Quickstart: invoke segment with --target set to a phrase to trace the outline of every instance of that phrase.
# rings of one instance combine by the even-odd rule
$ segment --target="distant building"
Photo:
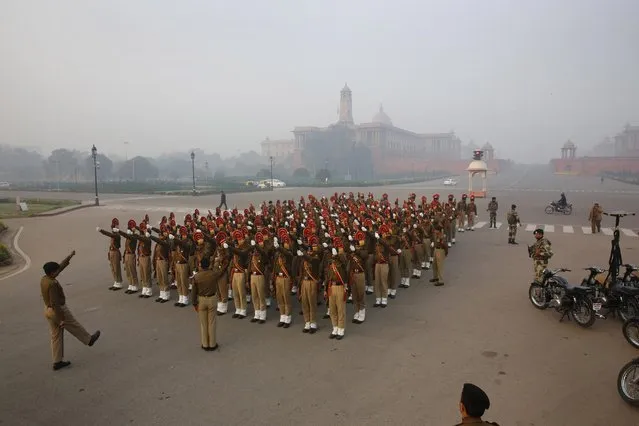
[[[626,125],[623,131],[614,137],[614,144],[608,138],[592,150],[594,155],[577,157],[577,146],[571,141],[565,142],[560,150],[562,157],[551,160],[551,166],[554,172],[558,174],[599,175],[608,172],[626,172],[639,173],[639,126],[634,126]],[[614,151],[614,156],[602,155],[603,149]]]
[[[283,158],[293,154],[294,148],[294,140],[290,139],[276,140],[271,140],[267,137],[264,141],[261,142],[261,157],[268,157],[272,156],[276,158]]]

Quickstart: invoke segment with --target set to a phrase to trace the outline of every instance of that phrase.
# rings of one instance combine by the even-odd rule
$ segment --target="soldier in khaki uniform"
[[[217,314],[221,316],[228,312],[229,275],[229,267],[231,263],[231,256],[228,251],[223,246],[227,238],[225,231],[221,231],[216,234],[215,238],[217,245],[213,255],[213,270],[220,270],[224,273],[217,279],[218,291],[218,301]]]
[[[258,322],[260,325],[265,323],[267,314],[266,303],[266,270],[268,263],[268,253],[264,245],[264,236],[260,233],[256,233],[255,240],[251,240],[252,251],[250,255],[249,265],[250,281],[250,287],[254,310],[254,317],[250,322]]]
[[[433,277],[430,281],[434,283],[435,286],[439,286],[444,285],[443,275],[444,271],[444,261],[448,253],[448,247],[442,226],[440,222],[436,221],[434,226],[433,237],[431,244],[434,250]]]
[[[232,235],[238,246],[230,246],[224,242],[224,247],[229,249],[232,256],[231,267],[231,283],[235,308],[234,318],[242,319],[246,317],[247,313],[246,286],[246,273],[250,246],[246,240],[242,230],[235,230]]]
[[[41,293],[44,304],[44,314],[48,321],[51,334],[51,346],[53,362],[53,370],[57,370],[69,366],[71,362],[63,360],[64,354],[64,331],[65,329],[85,345],[92,346],[100,336],[100,330],[96,331],[92,336],[85,329],[74,317],[66,305],[66,298],[62,287],[57,280],[58,275],[69,265],[71,259],[75,254],[75,250],[59,264],[55,262],[48,262],[43,265],[43,269],[45,273],[41,280],[40,285]]]
[[[316,316],[318,283],[320,279],[320,265],[321,261],[319,247],[319,239],[314,234],[308,239],[311,249],[308,254],[304,254],[301,250],[297,249],[297,254],[302,260],[300,267],[301,284],[300,295],[299,295],[302,307],[302,311],[305,322],[303,332],[313,334],[317,331],[317,321]]]
[[[347,290],[346,267],[347,263],[347,259],[343,249],[343,241],[338,237],[334,237],[333,242],[332,255],[327,257],[324,276],[325,276],[327,296],[331,321],[333,329],[328,338],[340,340],[344,337],[345,331],[345,321]]]
[[[464,232],[465,228],[465,218],[467,207],[467,194],[462,194],[462,201],[457,202],[456,206],[457,222],[457,231]]]
[[[133,294],[138,292],[138,278],[136,266],[136,260],[137,240],[133,238],[134,232],[137,232],[136,227],[136,222],[132,219],[128,221],[126,233],[119,230],[120,235],[125,238],[125,248],[123,261],[129,285],[125,293],[128,294]]]
[[[391,299],[395,299],[400,278],[399,277],[400,273],[399,268],[399,256],[401,252],[400,247],[400,241],[395,228],[393,225],[388,225],[388,231],[385,235],[384,239],[388,245],[392,248],[389,253],[389,263],[388,284],[387,297]]]
[[[469,424],[482,425],[489,425],[500,426],[496,423],[485,421],[481,419],[485,412],[490,406],[490,402],[488,397],[484,391],[475,385],[469,383],[465,383],[462,392],[459,404],[459,410],[463,421],[455,426],[460,426]]]
[[[95,228],[98,232],[110,238],[110,244],[107,258],[109,261],[112,274],[114,281],[113,285],[109,287],[109,290],[118,290],[122,289],[122,271],[121,266],[122,256],[120,251],[121,245],[121,238],[119,234],[119,220],[113,217],[111,225],[112,232],[103,230],[99,227]]]
[[[388,225],[384,224],[379,227],[379,232],[374,233],[374,237],[376,238],[375,259],[375,269],[374,273],[375,277],[375,302],[373,306],[385,308],[387,305],[389,269],[389,264],[392,252],[396,253],[396,249],[389,244],[385,238],[380,238],[380,233],[387,238],[391,234]]]
[[[366,285],[365,270],[369,255],[366,245],[366,233],[359,231],[355,233],[354,239],[358,247],[350,246],[351,253],[348,275],[350,279],[350,287],[352,290],[352,296],[355,313],[352,322],[359,325],[365,321],[366,309]]]
[[[284,231],[282,238],[281,245],[277,238],[274,239],[273,245],[274,249],[273,274],[274,286],[273,291],[275,294],[280,314],[280,318],[277,327],[289,328],[292,322],[291,292],[291,275],[293,254],[290,250],[289,239],[288,235]]]
[[[177,282],[178,301],[173,305],[177,307],[186,307],[189,303],[188,289],[189,273],[189,269],[188,260],[192,244],[192,240],[189,238],[187,229],[184,225],[179,228],[179,238],[175,238],[171,233],[168,238],[172,241],[175,248],[174,252],[175,262],[175,274]]]
[[[193,285],[191,291],[191,297],[194,308],[198,314],[200,324],[201,336],[201,346],[204,351],[215,351],[218,347],[216,336],[217,296],[218,287],[217,280],[224,272],[220,270],[215,271],[210,269],[210,259],[207,257],[203,257],[200,262],[199,269],[193,280]]]
[[[594,204],[590,211],[588,220],[590,221],[592,234],[599,233],[601,232],[601,225],[603,210],[599,204],[600,203],[594,203]]]
[[[470,231],[474,231],[475,219],[477,215],[477,206],[475,203],[475,199],[474,195],[470,195],[470,202],[467,206],[465,212],[467,216],[467,230]]]
[[[160,290],[159,297],[154,301],[161,303],[165,303],[170,300],[169,279],[168,273],[169,271],[169,261],[171,249],[171,245],[169,237],[169,230],[165,224],[161,224],[159,230],[159,237],[157,237],[150,235],[152,241],[156,242],[153,252],[153,260],[158,282],[158,286]]]
[[[142,283],[142,291],[139,297],[142,298],[148,298],[152,297],[152,250],[151,252],[152,241],[150,237],[151,228],[147,228],[147,224],[145,222],[141,222],[139,226],[140,235],[136,234],[129,235],[138,242],[137,252],[140,276],[140,280]]]
[[[404,288],[410,287],[410,283],[411,273],[410,269],[412,265],[412,254],[411,252],[413,243],[412,242],[411,235],[407,232],[407,228],[404,228],[402,234],[400,238],[400,247],[398,250],[399,256],[400,282],[399,287]]]

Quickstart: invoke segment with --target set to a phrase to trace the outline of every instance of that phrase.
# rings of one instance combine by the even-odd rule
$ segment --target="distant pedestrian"
[[[489,202],[487,210],[489,213],[489,217],[490,223],[489,228],[497,229],[496,223],[496,219],[498,208],[498,203],[496,199],[496,197],[492,197],[491,201]]]
[[[516,209],[518,207],[515,204],[511,205],[511,210],[507,214],[507,222],[509,227],[508,240],[508,244],[518,244],[516,241],[517,227],[522,225],[521,224],[520,218]]]
[[[462,422],[455,426],[460,426],[468,424],[485,425],[494,425],[499,426],[497,423],[485,421],[481,419],[485,412],[490,406],[490,400],[484,391],[477,386],[469,383],[465,383],[462,390],[461,399],[459,403],[459,408],[462,418]]]
[[[56,262],[48,262],[43,265],[43,269],[45,273],[41,280],[41,292],[45,307],[45,316],[49,323],[51,334],[51,345],[53,361],[53,370],[57,370],[69,366],[71,362],[63,360],[64,354],[63,334],[65,329],[84,344],[90,346],[94,344],[100,336],[100,330],[96,331],[92,336],[85,329],[74,317],[66,305],[66,298],[63,290],[56,278],[69,264],[71,259],[75,254],[75,250],[59,264]]]
[[[218,208],[221,208],[223,204],[225,208],[227,211],[228,209],[228,208],[226,200],[226,195],[224,191],[222,189],[221,193],[221,197],[220,200],[221,200],[219,205]]]
[[[603,210],[599,204],[600,203],[594,203],[594,204],[590,211],[588,220],[590,221],[592,234],[597,232],[601,233],[601,225]]]

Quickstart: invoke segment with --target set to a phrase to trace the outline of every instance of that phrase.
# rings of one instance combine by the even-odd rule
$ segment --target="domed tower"
[[[352,93],[350,89],[346,83],[344,87],[340,93],[340,103],[339,118],[338,122],[348,124],[354,124],[352,112]]]
[[[393,126],[392,121],[389,116],[385,113],[382,105],[380,104],[379,110],[375,115],[372,120],[372,124],[373,123],[381,124],[389,126]]]
[[[576,156],[576,149],[577,149],[575,145],[572,141],[568,140],[568,141],[564,143],[563,147],[561,149],[561,158],[564,159],[574,159]]]

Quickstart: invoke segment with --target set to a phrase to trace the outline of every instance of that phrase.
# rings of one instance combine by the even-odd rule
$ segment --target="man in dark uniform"
[[[220,203],[218,207],[219,208],[221,208],[223,204],[226,210],[228,210],[228,207],[226,201],[226,195],[224,191],[222,189],[220,197]]]
[[[459,403],[459,408],[463,421],[455,426],[459,426],[468,424],[485,425],[494,425],[499,426],[497,423],[484,421],[481,418],[486,410],[490,408],[490,402],[488,397],[484,391],[477,386],[469,383],[465,383],[462,390],[461,399]]]
[[[69,265],[71,259],[75,254],[75,250],[59,264],[56,262],[48,262],[43,265],[43,269],[45,273],[41,280],[41,293],[45,307],[44,314],[48,321],[51,334],[51,346],[53,361],[53,370],[57,370],[69,366],[71,362],[63,360],[64,352],[63,334],[65,329],[84,344],[90,346],[94,344],[100,336],[100,330],[96,331],[92,336],[85,329],[74,317],[71,312],[66,306],[66,298],[62,287],[57,280],[57,276]]]

